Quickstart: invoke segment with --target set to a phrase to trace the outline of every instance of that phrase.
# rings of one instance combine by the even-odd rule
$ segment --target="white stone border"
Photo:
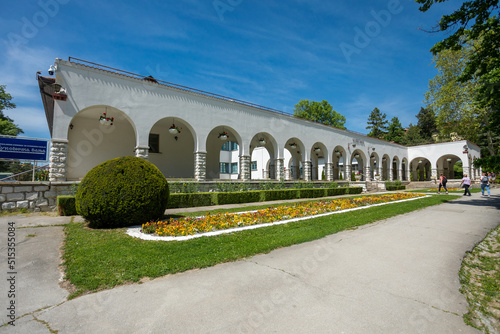
[[[127,230],[127,235],[144,240],[161,241],[182,241],[189,240],[201,237],[207,237],[230,233],[247,230],[250,230],[269,226],[278,225],[320,217],[364,209],[379,206],[396,203],[398,203],[431,197],[431,195],[425,195],[425,196],[395,201],[364,206],[337,211],[329,212],[321,214],[291,219],[269,223],[259,224],[222,230],[195,234],[196,235],[180,236],[156,236],[149,234],[141,233],[142,226],[133,226]]]

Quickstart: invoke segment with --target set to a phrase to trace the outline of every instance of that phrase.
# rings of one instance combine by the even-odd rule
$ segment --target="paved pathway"
[[[0,327],[1,333],[49,333],[49,329],[71,334],[80,333],[480,333],[464,324],[462,316],[466,311],[466,301],[459,291],[458,273],[463,256],[493,228],[500,224],[500,190],[494,189],[492,198],[480,198],[480,194],[393,218],[353,230],[339,233],[319,240],[281,249],[244,260],[159,278],[143,284],[128,285],[66,301],[67,292],[59,287],[58,249],[63,237],[62,227],[18,228],[16,232],[18,268],[16,287],[17,316],[26,315],[15,322],[16,326]],[[9,217],[0,219],[0,239],[7,240],[6,222],[14,220],[19,227],[30,222],[29,218]],[[0,293],[5,296],[9,288],[6,280],[1,280]],[[6,263],[6,249],[2,240],[0,261]],[[1,309],[6,310],[6,300],[2,297]],[[65,218],[57,218],[63,223]]]

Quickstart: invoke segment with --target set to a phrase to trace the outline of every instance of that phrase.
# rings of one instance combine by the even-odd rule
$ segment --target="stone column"
[[[345,173],[344,180],[349,181],[350,183],[351,179],[351,167],[352,169],[351,165],[345,165]]]
[[[333,163],[326,163],[325,166],[325,172],[326,180],[331,181],[335,180],[334,179],[334,174]]]
[[[54,138],[51,142],[50,156],[49,173],[49,181],[67,181],[67,162],[68,144],[68,140],[54,140]]]
[[[149,146],[137,146],[135,149],[135,156],[141,158],[145,160],[148,160],[149,158]]]
[[[195,174],[194,176],[196,181],[205,181],[206,179],[206,159],[207,153],[205,152],[196,152],[195,155]]]
[[[251,157],[249,156],[240,156],[240,179],[244,181],[249,181],[251,178]]]
[[[304,180],[307,181],[311,181],[312,179],[312,165],[311,161],[305,161],[303,162],[304,174]]]
[[[371,169],[368,165],[368,167],[364,167],[364,181],[371,181]]]
[[[403,169],[399,168],[397,171],[397,180],[403,181],[402,179]]]
[[[388,172],[389,175],[388,176],[389,181],[394,181],[393,174],[393,168],[391,167],[389,167]]]
[[[438,172],[437,168],[432,168],[431,171],[431,178],[432,180],[436,180],[439,179]]]
[[[275,179],[279,181],[283,180],[285,179],[284,166],[284,160],[282,159],[276,159],[275,162],[275,169],[276,167],[275,175]]]

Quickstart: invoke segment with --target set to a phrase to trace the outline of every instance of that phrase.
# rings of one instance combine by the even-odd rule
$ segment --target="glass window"
[[[229,143],[231,142],[225,142],[222,147],[221,150],[223,151],[227,151],[231,150],[229,148]]]
[[[230,141],[226,141],[222,146],[221,150],[224,151],[235,151],[239,150],[239,147],[237,143],[235,142]]]
[[[229,172],[229,163],[220,163],[219,166],[219,172],[222,174],[228,174]]]
[[[231,147],[231,151],[235,151],[239,150],[238,144],[235,142],[230,142]]]
[[[231,163],[231,174],[238,174],[238,163]]]
[[[159,146],[159,134],[149,134],[149,153],[160,153]]]
[[[251,170],[253,171],[257,171],[257,161],[252,161],[251,164]]]

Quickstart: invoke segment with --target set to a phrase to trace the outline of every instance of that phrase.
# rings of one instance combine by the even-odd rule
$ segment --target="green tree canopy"
[[[371,130],[368,134],[369,136],[382,139],[385,135],[387,131],[388,122],[386,119],[386,114],[381,112],[376,106],[369,116],[368,122],[366,123],[369,125],[365,128]]]
[[[16,136],[24,131],[14,124],[12,119],[4,114],[4,110],[13,109],[17,106],[12,102],[11,103],[12,97],[10,94],[5,91],[5,85],[0,85],[0,134],[5,135]]]
[[[444,51],[456,51],[468,48],[472,46],[472,50],[463,65],[463,71],[459,77],[459,81],[463,82],[472,81],[476,86],[475,99],[479,106],[483,115],[479,117],[486,133],[487,152],[492,156],[498,155],[500,148],[500,129],[499,125],[500,111],[500,31],[499,0],[470,0],[462,3],[459,8],[449,15],[443,15],[435,31],[450,32],[448,37],[434,45],[431,50],[435,55]],[[436,3],[440,3],[448,0],[415,0],[420,6],[421,11],[426,12]]]
[[[429,82],[429,91],[425,94],[427,107],[436,111],[436,122],[442,136],[449,139],[451,133],[455,133],[464,138],[478,143],[478,135],[481,131],[482,124],[485,120],[486,114],[484,109],[480,108],[476,100],[476,94],[478,86],[478,82],[477,78],[465,81],[460,80],[462,73],[465,69],[467,62],[474,50],[474,46],[470,45],[457,51],[451,50],[443,50],[434,56],[433,61],[439,73]],[[428,133],[423,133],[423,137],[427,137]]]
[[[421,134],[421,130],[419,126],[410,124],[405,136],[403,138],[401,144],[408,146],[420,145],[426,142],[424,138],[423,138]]]
[[[428,140],[432,140],[432,136],[438,132],[437,128],[435,112],[429,108],[425,108],[421,107],[420,111],[416,116],[418,120],[417,126],[421,129],[421,134],[424,139]]]
[[[391,122],[388,127],[388,131],[384,139],[388,141],[391,141],[396,143],[401,144],[405,135],[405,131],[401,123],[398,118],[399,117],[392,117]]]
[[[295,117],[301,118],[317,122],[327,125],[333,126],[341,129],[345,129],[346,118],[342,115],[334,110],[332,106],[328,102],[324,100],[320,102],[305,100],[301,100],[295,105],[294,114]]]

